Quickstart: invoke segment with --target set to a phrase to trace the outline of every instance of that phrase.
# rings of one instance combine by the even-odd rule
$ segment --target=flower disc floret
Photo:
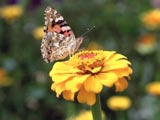
[[[80,70],[82,71],[78,74],[95,74],[101,71],[102,66],[103,68],[104,62],[104,56],[102,55],[103,53],[103,51],[83,51],[85,52],[81,52],[77,54],[70,59],[71,63]]]

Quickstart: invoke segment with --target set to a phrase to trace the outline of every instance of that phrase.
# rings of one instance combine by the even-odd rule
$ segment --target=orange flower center
[[[81,59],[83,59],[81,60],[88,58],[86,59],[93,58],[95,55],[92,53],[85,53],[87,54],[82,54],[78,57]]]
[[[71,58],[72,65],[73,64],[77,66],[74,66],[81,70],[82,71],[77,74],[96,74],[100,72],[103,66],[104,62],[104,60],[103,51],[98,51],[94,50],[96,51],[84,51],[77,54]]]

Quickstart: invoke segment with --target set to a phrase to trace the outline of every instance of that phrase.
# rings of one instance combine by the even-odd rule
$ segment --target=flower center
[[[92,59],[95,55],[92,53],[85,53],[87,54],[82,54],[78,57],[82,60],[87,59]]]
[[[74,55],[71,59],[72,64],[76,65],[74,66],[81,70],[82,71],[78,74],[96,74],[100,72],[103,66],[104,62],[104,60],[103,51],[99,51],[101,50],[97,51],[96,50],[94,51],[83,51],[78,53]]]

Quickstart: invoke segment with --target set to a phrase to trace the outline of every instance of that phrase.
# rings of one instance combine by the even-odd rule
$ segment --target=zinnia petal
[[[95,76],[99,81],[101,83],[105,86],[110,87],[114,86],[113,85],[118,79],[117,75],[114,73],[99,73],[99,74]]]
[[[116,74],[119,78],[126,77],[131,74],[132,74],[132,69],[127,67],[128,68],[117,69],[108,71],[111,72],[117,73]]]
[[[65,62],[56,62],[53,67],[51,73],[50,71],[51,76],[53,74],[59,73],[63,73],[74,74],[77,72],[79,72],[81,71],[73,66],[71,66],[67,61]]]
[[[80,76],[76,76],[71,80],[67,82],[66,82],[65,86],[67,90],[69,90],[73,92],[77,92],[80,88],[82,84],[90,75],[78,75]]]
[[[103,86],[102,85],[95,76],[92,76],[88,77],[88,78],[84,83],[84,87],[86,91],[91,92],[97,93],[101,92]]]
[[[77,76],[77,72],[79,72],[79,70],[74,68],[72,68],[74,67],[67,64],[64,62],[65,63],[61,62],[57,62],[57,64],[56,62],[52,69],[50,73],[49,74],[51,78],[52,76],[52,80],[55,82],[61,82],[66,80],[67,79],[71,78],[75,76]]]
[[[103,53],[105,57],[105,58],[108,62],[109,58],[110,58],[115,55],[116,52],[114,51],[104,51],[104,53]]]
[[[77,96],[77,100],[81,103],[85,103],[89,105],[91,105],[95,104],[96,100],[96,98],[95,93],[91,92],[88,92],[84,90],[84,88],[80,90]]]
[[[120,69],[123,68],[121,69],[128,67],[128,66],[130,63],[126,60],[118,60],[120,61],[116,61],[111,63],[106,63],[106,66],[104,67],[104,71],[107,70],[119,69],[120,67]]]
[[[73,101],[74,99],[74,93],[73,93],[70,91],[64,91],[63,94],[64,99]]]
[[[125,90],[128,86],[128,83],[126,79],[125,78],[121,78],[115,83],[116,89],[117,92],[121,92]]]
[[[64,85],[63,83],[59,84],[52,83],[54,84],[51,85],[51,89],[56,92],[56,96],[59,97],[60,94],[65,90]]]
[[[109,58],[107,63],[110,62],[114,62],[121,59],[126,59],[128,58],[123,55],[119,54],[112,54],[114,55],[110,56],[110,58]]]

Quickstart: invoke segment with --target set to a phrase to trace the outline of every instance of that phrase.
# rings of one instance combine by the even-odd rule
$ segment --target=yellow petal
[[[91,106],[91,105],[95,104],[96,100],[96,98],[95,94],[91,92],[87,92],[83,89],[81,89],[78,94],[77,96],[77,100],[81,103],[85,103]]]
[[[117,92],[121,92],[125,90],[128,86],[128,83],[126,79],[125,78],[121,78],[115,83],[116,89]]]
[[[87,100],[87,104],[91,106],[95,104],[96,100],[96,96],[95,93],[93,93],[89,92],[89,94],[87,91],[87,96],[88,96]]]
[[[58,83],[69,80],[72,80],[73,77],[77,76],[77,74],[56,74],[51,77],[53,82]]]
[[[116,52],[114,51],[105,51],[103,52],[106,60],[107,60],[113,56],[114,56]]]
[[[59,96],[65,89],[64,83],[59,84],[53,83],[51,86],[51,90],[55,91],[56,92],[56,96],[59,97]]]
[[[109,58],[108,61],[112,62],[122,59],[126,59],[128,58],[123,55],[119,54],[115,54]]]
[[[86,91],[91,92],[97,93],[101,92],[103,86],[102,85],[98,80],[98,78],[97,80],[95,76],[92,76],[88,77],[88,78],[84,83],[84,87]]]
[[[68,63],[70,62],[56,62],[53,67],[50,73],[50,76],[54,75],[52,74],[61,73],[65,73],[66,75],[66,73],[70,74],[74,74],[78,72],[79,72],[81,71]]]
[[[108,63],[106,61],[106,63],[103,68],[102,71],[105,71],[117,69],[127,68],[129,63],[128,62],[127,60],[118,60],[120,61],[115,61],[111,63],[112,62]]]
[[[86,103],[86,99],[85,92],[82,88],[78,93],[77,98],[80,103]]]
[[[90,75],[88,74],[84,75],[78,75],[76,76],[71,80],[67,82],[66,82],[65,86],[66,90],[69,90],[73,92],[77,92],[80,88],[82,84]]]
[[[64,99],[74,101],[74,93],[73,93],[70,91],[64,91],[63,94]]]
[[[102,69],[101,65],[100,67],[96,67],[90,70],[92,73],[97,73]]]
[[[131,74],[132,74],[132,69],[128,67],[126,68],[120,69],[110,70],[107,72],[112,72],[116,74],[118,77],[118,78],[127,77]]]
[[[56,83],[62,82],[66,80],[75,76],[77,76],[77,71],[80,71],[78,69],[72,68],[74,67],[67,64],[65,63],[67,62],[58,62],[56,63],[55,64],[49,74],[52,79],[53,82],[58,82]]]
[[[110,87],[114,86],[113,85],[118,79],[117,75],[114,73],[100,73],[97,75],[95,75],[96,79],[98,79],[100,83],[104,85],[105,86]]]

